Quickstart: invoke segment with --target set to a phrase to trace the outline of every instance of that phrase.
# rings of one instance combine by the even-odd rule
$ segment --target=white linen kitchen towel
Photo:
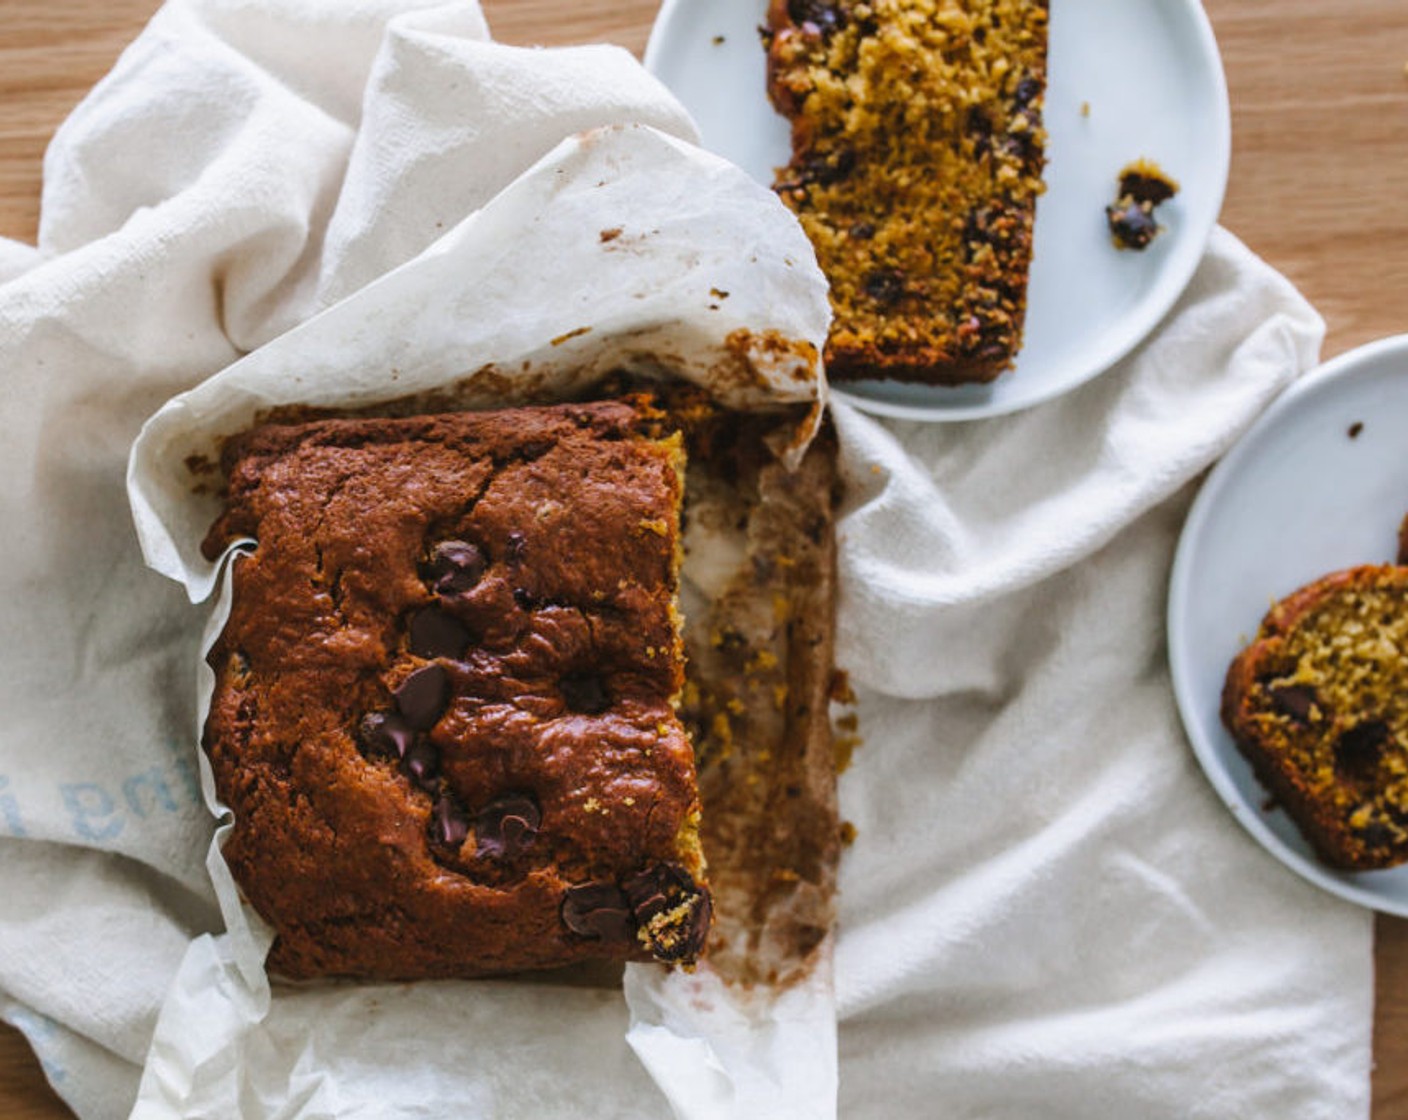
[[[1198,775],[1173,708],[1161,631],[1166,574],[1191,483],[1316,355],[1322,327],[1301,298],[1230,236],[1219,232],[1184,299],[1145,346],[1097,381],[1023,415],[958,426],[885,424],[836,408],[850,495],[842,528],[842,660],[862,687],[863,746],[842,783],[843,811],[860,832],[844,863],[836,971],[841,1000],[842,1116],[1347,1119],[1367,1115],[1372,985],[1370,917],[1303,885],[1243,836]],[[159,1011],[192,940],[219,927],[204,857],[212,828],[196,779],[192,710],[201,617],[177,587],[142,567],[122,492],[127,450],[142,421],[164,401],[419,252],[570,133],[599,124],[641,122],[688,139],[693,128],[669,96],[621,51],[515,52],[489,45],[477,6],[395,0],[175,0],[62,128],[48,154],[39,248],[0,243],[0,510],[6,530],[0,582],[0,1013],[30,1036],[55,1086],[81,1117],[124,1117],[134,1100]],[[226,1102],[229,1116],[420,1115],[448,1086],[469,1083],[465,1115],[667,1115],[667,1105],[625,1044],[626,1007],[608,992],[581,1036],[542,987],[542,1033],[500,1030],[468,986],[401,989],[368,1019],[325,1014],[313,1039],[285,1037],[278,1000],[248,1076],[251,1096],[280,1108]],[[401,1026],[424,999],[465,1002],[466,1051],[527,1048],[541,1056],[542,1081],[495,1081],[490,1064],[454,1069]],[[277,1057],[295,1044],[317,1063],[282,1070]],[[576,1112],[543,1108],[574,1084]]]

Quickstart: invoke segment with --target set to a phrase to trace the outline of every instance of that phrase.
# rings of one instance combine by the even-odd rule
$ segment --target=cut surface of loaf
[[[1222,701],[1222,719],[1256,773],[1326,863],[1345,869],[1363,870],[1388,867],[1408,860],[1408,566],[1363,566],[1327,575],[1274,604],[1254,641],[1235,658],[1228,671]]]
[[[829,426],[816,438],[795,470],[785,469],[767,445],[785,440],[788,427],[764,416],[717,413],[687,431],[689,454],[685,580],[687,679],[680,712],[696,746],[704,814],[702,833],[717,911],[708,957],[712,971],[733,983],[782,987],[805,980],[825,955],[834,920],[835,883],[841,844],[830,698],[834,677],[835,566],[836,444]],[[731,545],[706,558],[709,543]]]
[[[678,434],[661,434],[648,401],[633,400],[397,419],[330,420],[259,428],[227,446],[228,505],[205,542],[208,556],[245,537],[258,543],[233,563],[233,609],[208,658],[217,678],[204,738],[221,798],[235,813],[224,856],[250,902],[277,932],[269,968],[293,978],[334,975],[394,979],[474,976],[600,960],[651,959],[689,964],[707,941],[711,909],[698,838],[699,804],[692,748],[674,707],[684,682],[677,595],[683,452]]]
[[[1043,190],[1047,4],[1041,0],[771,0],[766,31],[770,97],[792,124],[792,158],[774,187],[803,223],[829,281],[835,318],[826,351],[827,374],[838,380],[877,378],[943,384],[990,381],[1010,366],[1021,345],[1036,199]]]

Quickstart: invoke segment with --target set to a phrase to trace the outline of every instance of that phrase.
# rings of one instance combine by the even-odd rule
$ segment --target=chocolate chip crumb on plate
[[[1266,793],[1220,720],[1219,711],[1227,668],[1257,629],[1270,604],[1332,572],[1394,561],[1399,549],[1398,537],[1408,499],[1408,456],[1403,456],[1401,433],[1408,429],[1408,335],[1369,345],[1331,361],[1285,392],[1213,472],[1195,502],[1183,531],[1171,578],[1168,618],[1170,664],[1177,701],[1193,750],[1218,794],[1249,833],[1283,863],[1312,882],[1351,902],[1408,917],[1408,865],[1381,871],[1350,872],[1327,867],[1281,808],[1265,805]],[[1288,711],[1310,711],[1312,697],[1291,690],[1277,695]],[[1352,441],[1344,433],[1366,415],[1373,418]]]
[[[1158,221],[1157,208],[1177,195],[1180,186],[1154,162],[1139,158],[1120,171],[1115,201],[1105,209],[1113,244],[1116,249],[1142,251],[1148,248],[1165,229]]]
[[[1047,131],[1046,191],[1037,204],[1024,341],[1014,366],[991,382],[953,387],[893,380],[848,380],[837,394],[871,413],[934,421],[975,419],[1018,411],[1067,392],[1107,369],[1143,340],[1174,304],[1196,269],[1221,207],[1229,163],[1230,127],[1225,81],[1210,24],[1196,0],[1063,0],[1051,5],[1044,124]],[[646,65],[677,94],[698,122],[705,146],[731,159],[771,187],[790,154],[789,125],[768,102],[765,52],[757,30],[767,17],[768,0],[665,0],[646,52]],[[1155,160],[1180,181],[1180,194],[1159,207],[1163,233],[1142,253],[1114,253],[1105,216],[1114,174],[1140,154]],[[823,0],[805,0],[812,23],[827,6]],[[873,282],[883,290],[890,281],[881,275]],[[827,172],[846,174],[839,163]]]

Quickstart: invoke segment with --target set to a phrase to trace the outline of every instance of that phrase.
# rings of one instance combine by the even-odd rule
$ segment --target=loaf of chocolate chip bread
[[[766,31],[770,98],[792,124],[792,158],[775,183],[780,197],[798,214],[830,283],[835,318],[825,354],[828,374],[836,380],[879,378],[942,384],[989,381],[1011,366],[1022,339],[1036,200],[1043,189],[1047,16],[1046,0],[771,0]]]
[[[677,594],[683,453],[679,436],[663,434],[648,400],[395,419],[332,420],[262,427],[228,444],[228,506],[204,543],[209,557],[242,537],[257,543],[234,563],[232,613],[208,657],[217,679],[204,737],[220,797],[235,813],[224,856],[251,904],[277,931],[269,968],[288,977],[347,976],[393,979],[476,976],[598,959],[692,962],[706,942],[712,912],[698,838],[700,806],[692,747],[674,708],[684,680]]]
[[[1273,605],[1253,642],[1230,664],[1222,700],[1222,719],[1261,781],[1296,823],[1323,861],[1351,871],[1384,868],[1408,861],[1408,566],[1362,566],[1327,575]]]

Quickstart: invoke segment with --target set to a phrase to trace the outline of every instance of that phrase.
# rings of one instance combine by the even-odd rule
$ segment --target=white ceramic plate
[[[1038,204],[1025,345],[1015,368],[990,385],[941,388],[879,381],[848,383],[839,394],[872,413],[924,420],[962,420],[1013,412],[1064,393],[1106,369],[1137,345],[1166,314],[1191,278],[1219,213],[1228,171],[1231,136],[1226,87],[1211,27],[1197,0],[1052,0],[1049,51],[1047,192]],[[770,108],[765,89],[765,59],[757,31],[765,16],[766,0],[665,0],[646,49],[646,66],[670,87],[695,117],[706,147],[729,158],[768,186],[789,155],[789,125]],[[1112,199],[1119,169],[1141,155],[1155,160],[1182,185],[1181,193],[1157,212],[1167,231],[1145,252],[1116,252],[1110,242],[1103,209]]]
[[[1367,346],[1329,362],[1285,392],[1211,474],[1191,509],[1177,552],[1171,578],[1168,624],[1170,662],[1177,701],[1193,748],[1211,782],[1241,824],[1276,857],[1309,880],[1352,902],[1408,917],[1408,866],[1380,872],[1342,873],[1321,865],[1284,812],[1262,808],[1267,796],[1219,720],[1222,683],[1230,660],[1256,632],[1269,603],[1331,571],[1394,559],[1398,526],[1408,508],[1408,457],[1403,436],[1408,432],[1408,338],[1407,334]],[[1363,424],[1355,439],[1349,433],[1355,424]]]

